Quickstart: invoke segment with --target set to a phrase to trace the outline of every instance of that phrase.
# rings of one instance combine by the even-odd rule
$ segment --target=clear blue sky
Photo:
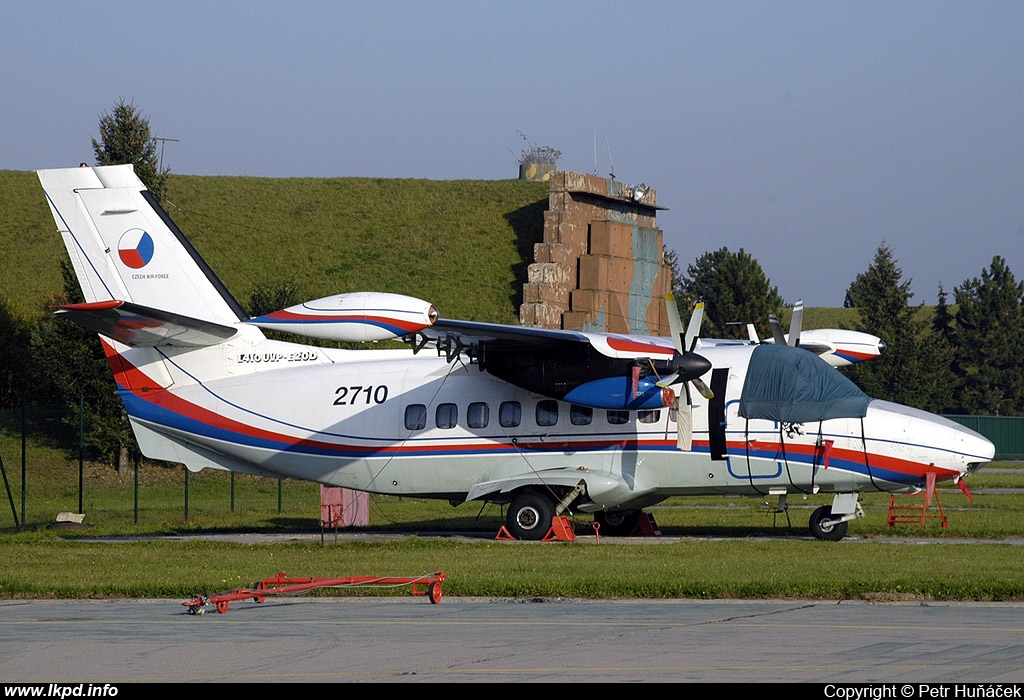
[[[123,96],[149,117],[153,135],[180,140],[166,143],[162,162],[176,174],[505,180],[517,176],[516,154],[530,141],[562,150],[561,168],[649,184],[658,192],[660,228],[685,267],[703,253],[723,247],[750,252],[789,303],[802,298],[808,306],[840,306],[849,283],[869,266],[881,243],[890,245],[919,303],[935,304],[940,283],[948,292],[987,269],[996,254],[1005,258],[1018,280],[1024,279],[1024,2],[1016,0],[957,1],[593,1],[157,2],[4,1],[0,37],[0,169],[27,170],[91,163],[98,119]]]

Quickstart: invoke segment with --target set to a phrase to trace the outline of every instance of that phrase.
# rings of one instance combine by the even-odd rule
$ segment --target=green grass
[[[311,542],[287,544],[229,544],[204,540],[113,543],[45,538],[38,534],[1,540],[5,567],[0,577],[0,593],[5,597],[193,597],[248,587],[277,572],[322,578],[363,575],[412,577],[440,571],[446,575],[445,595],[490,596],[701,598],[803,598],[897,600],[915,599],[1007,601],[1024,599],[1020,548],[1006,544],[911,546],[882,541],[857,543],[816,543],[799,540],[701,539],[646,545],[611,543],[532,543],[489,541],[463,541],[415,536],[388,542]],[[366,590],[359,593],[408,595],[406,590]]]
[[[10,309],[27,318],[41,314],[47,298],[62,289],[59,261],[66,254],[35,173],[15,171],[0,171],[0,303],[6,302]]]
[[[641,544],[627,538],[594,538],[588,517],[573,518],[578,541],[535,543],[495,540],[503,515],[499,507],[370,495],[370,526],[353,531],[402,534],[369,542],[320,532],[318,485],[302,482],[276,481],[209,470],[187,476],[187,513],[184,469],[144,463],[138,473],[138,521],[134,469],[118,474],[104,465],[83,464],[85,529],[49,528],[60,511],[78,512],[78,462],[57,450],[32,444],[26,455],[25,524],[17,530],[6,496],[0,506],[0,597],[190,597],[247,587],[279,572],[320,578],[369,575],[406,577],[445,572],[445,596],[721,598],[807,598],[887,600],[1024,600],[1024,548],[1008,541],[1022,537],[1024,494],[1004,489],[1024,489],[1024,464],[999,463],[970,477],[973,502],[953,487],[937,492],[949,526],[930,518],[924,525],[887,526],[888,496],[868,493],[862,499],[868,517],[851,524],[849,538],[837,544],[808,539],[806,524],[812,508],[830,501],[827,496],[791,497],[788,513],[777,515],[756,499],[711,497],[670,499],[651,510],[663,535],[684,537]],[[21,439],[7,428],[0,432],[0,447],[18,516],[21,521]],[[276,543],[170,539],[157,536],[221,532],[284,533],[296,536]],[[309,595],[410,595],[407,587],[392,589],[319,590]]]

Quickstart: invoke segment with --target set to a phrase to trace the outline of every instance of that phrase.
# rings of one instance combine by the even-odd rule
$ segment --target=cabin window
[[[624,410],[607,410],[607,420],[609,424],[616,425],[621,425],[629,422],[629,412]]]
[[[556,424],[558,419],[558,405],[556,400],[546,399],[538,402],[536,409],[536,421],[538,426],[552,426]]]
[[[425,428],[426,420],[426,406],[421,404],[414,404],[406,407],[405,414],[405,428],[408,430],[421,430]]]
[[[470,428],[486,428],[489,422],[489,405],[483,402],[474,402],[469,404],[467,412],[467,423]]]
[[[660,418],[660,410],[640,410],[638,413],[638,419],[640,423],[650,424],[659,422]]]
[[[574,405],[572,405],[570,411],[570,420],[573,425],[588,425],[592,422],[593,414],[593,409],[589,407]]]
[[[521,422],[521,404],[517,401],[507,401],[501,403],[499,409],[499,422],[502,427],[510,428],[519,426]]]
[[[452,403],[443,403],[438,405],[435,414],[435,420],[436,426],[440,429],[452,429],[457,425],[458,415],[458,408],[456,404]]]

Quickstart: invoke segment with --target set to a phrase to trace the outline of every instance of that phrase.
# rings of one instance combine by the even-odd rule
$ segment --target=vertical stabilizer
[[[246,318],[245,312],[195,250],[137,177],[131,165],[39,170],[38,174],[57,226],[61,233],[87,302],[119,300],[221,324],[233,324]]]

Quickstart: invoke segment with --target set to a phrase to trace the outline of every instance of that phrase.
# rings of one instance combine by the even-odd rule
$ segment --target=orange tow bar
[[[260,582],[254,589],[237,589],[233,592],[208,596],[200,596],[181,604],[187,607],[189,614],[200,615],[204,613],[207,605],[213,604],[218,613],[227,613],[231,601],[251,599],[255,603],[263,603],[269,596],[299,594],[318,588],[332,588],[411,585],[412,595],[427,596],[431,603],[435,604],[440,602],[442,595],[442,583],[445,579],[445,574],[439,571],[432,574],[415,577],[393,577],[355,576],[328,578],[289,577],[285,572],[281,572]]]

